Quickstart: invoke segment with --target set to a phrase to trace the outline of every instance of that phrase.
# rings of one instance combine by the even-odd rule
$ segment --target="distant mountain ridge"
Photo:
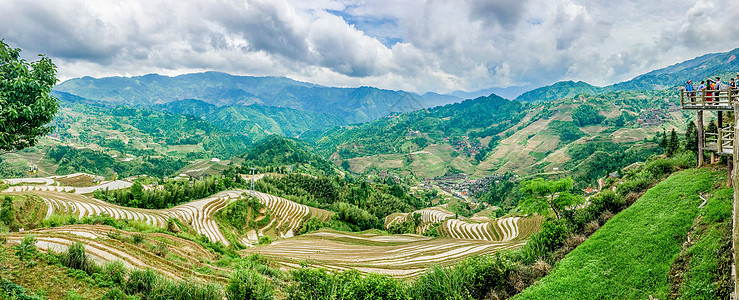
[[[516,100],[526,102],[550,101],[565,98],[569,98],[582,93],[593,94],[599,94],[614,91],[639,90],[660,90],[683,85],[689,79],[696,83],[710,77],[721,76],[727,82],[729,77],[734,78],[739,70],[739,48],[728,52],[714,53],[705,55],[637,76],[630,80],[603,87],[594,86],[584,82],[562,81],[526,92],[517,97]]]
[[[597,94],[603,92],[605,88],[594,86],[582,81],[575,82],[573,81],[561,81],[552,85],[532,90],[522,94],[516,98],[517,101],[526,102],[548,101],[566,98],[571,98],[578,94],[582,93]]]
[[[373,87],[342,88],[321,86],[315,84],[296,81],[285,77],[266,77],[238,76],[217,72],[203,72],[170,77],[154,74],[130,77],[115,77],[99,78],[85,77],[68,80],[55,87],[55,91],[62,92],[92,100],[137,106],[150,106],[188,99],[197,99],[216,106],[242,106],[254,104],[289,108],[329,114],[346,119],[347,123],[365,122],[377,119],[396,112],[406,112],[461,101],[455,97],[435,97],[428,101],[423,97],[413,93],[380,89]]]

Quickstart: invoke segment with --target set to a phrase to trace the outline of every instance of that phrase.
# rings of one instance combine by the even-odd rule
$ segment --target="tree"
[[[48,134],[53,130],[53,126],[46,126],[53,118],[59,107],[59,101],[50,95],[52,88],[57,81],[56,74],[56,67],[49,58],[40,54],[40,60],[30,63],[20,57],[21,50],[11,48],[0,39],[0,153],[20,150],[35,145],[39,137]]]
[[[13,246],[12,249],[16,251],[15,254],[21,262],[26,262],[24,261],[29,260],[36,254],[37,250],[36,245],[37,241],[34,235],[27,235],[22,239],[21,243]]]
[[[694,122],[690,121],[687,128],[685,135],[685,149],[690,151],[697,152],[698,150],[698,133],[697,128]]]
[[[666,153],[668,157],[670,157],[678,150],[679,146],[679,141],[676,133],[674,129],[672,129],[670,135],[670,137],[667,143]]]
[[[570,178],[565,178],[558,180],[545,180],[541,178],[537,178],[532,180],[521,182],[522,187],[520,191],[529,196],[521,202],[519,206],[527,213],[538,213],[542,215],[549,215],[550,211],[554,213],[557,220],[561,219],[563,211],[572,206],[582,202],[582,197],[574,195],[569,192],[572,189],[574,181]]]
[[[602,123],[606,117],[602,116],[596,108],[591,105],[581,105],[573,110],[572,117],[573,121],[577,126],[581,127],[598,124]]]
[[[667,135],[665,131],[663,131],[663,133],[661,135],[661,139],[659,143],[659,147],[666,151],[668,142],[667,137]]]

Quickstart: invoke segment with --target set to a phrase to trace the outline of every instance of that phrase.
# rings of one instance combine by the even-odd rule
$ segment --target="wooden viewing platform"
[[[730,299],[739,299],[739,279],[737,275],[739,255],[739,216],[739,208],[739,148],[734,149],[734,144],[739,144],[739,134],[735,134],[739,129],[739,113],[734,113],[733,126],[723,127],[723,111],[739,111],[739,89],[727,89],[717,90],[699,90],[687,92],[683,88],[680,92],[680,101],[682,109],[697,111],[698,147],[698,167],[703,166],[703,150],[708,150],[712,152],[711,162],[714,163],[714,154],[730,157],[727,161],[728,180],[727,184],[733,187],[734,191],[732,215],[732,252],[733,260],[731,274],[734,284],[734,290]],[[718,133],[705,133],[703,125],[703,110],[718,111]]]
[[[687,92],[683,89],[680,94],[680,102],[683,109],[690,110],[707,110],[730,111],[734,111],[733,104],[739,101],[739,90],[735,89],[730,89],[717,90],[703,90]]]

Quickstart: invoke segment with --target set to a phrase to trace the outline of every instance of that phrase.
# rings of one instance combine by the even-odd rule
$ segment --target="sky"
[[[56,63],[60,80],[78,77],[134,76],[155,73],[171,76],[201,71],[220,71],[236,75],[281,76],[328,86],[368,86],[421,93],[430,92],[445,93],[457,90],[472,91],[491,88],[528,87],[534,88],[565,80],[580,80],[600,86],[628,80],[638,75],[709,53],[729,51],[739,46],[739,0],[604,1],[598,0],[273,0],[212,1],[108,0],[0,0],[0,38],[10,45],[22,49],[24,57],[35,61],[37,53],[44,53]]]

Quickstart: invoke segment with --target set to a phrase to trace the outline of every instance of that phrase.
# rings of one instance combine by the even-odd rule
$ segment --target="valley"
[[[709,298],[726,298],[734,282],[727,267],[735,262],[727,253],[731,212],[724,157],[697,166],[696,114],[681,109],[678,77],[735,73],[737,50],[699,58],[642,75],[628,81],[598,88],[585,82],[564,81],[523,93],[514,100],[491,94],[464,100],[452,94],[420,94],[369,87],[329,87],[282,77],[235,76],[214,71],[171,76],[153,74],[129,77],[73,78],[55,86],[50,93],[60,100],[48,133],[40,136],[35,145],[0,154],[0,295],[25,299],[72,299],[83,298],[128,299],[184,298],[178,292],[199,295],[197,299],[236,299],[234,290],[254,294],[247,299],[313,299],[321,289],[320,299],[450,299]],[[730,125],[734,117],[707,110],[702,115],[704,123]],[[54,287],[44,286],[37,274],[42,269],[54,275]],[[374,297],[368,290],[389,294]]]

